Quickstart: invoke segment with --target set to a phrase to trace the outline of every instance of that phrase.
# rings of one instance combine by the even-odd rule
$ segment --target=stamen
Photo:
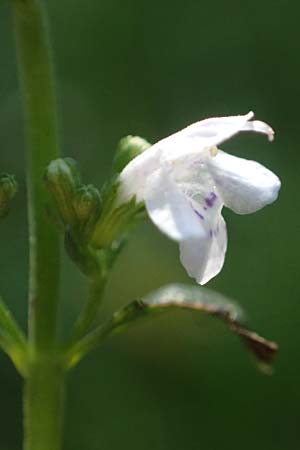
[[[211,156],[214,157],[216,156],[218,152],[218,148],[215,146],[211,147],[210,147],[209,151]]]

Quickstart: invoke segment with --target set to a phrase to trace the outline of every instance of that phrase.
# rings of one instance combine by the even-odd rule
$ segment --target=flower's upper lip
[[[273,140],[274,136],[274,132],[268,124],[257,120],[251,120],[254,114],[251,110],[248,114],[239,116],[220,117],[205,119],[188,126],[182,130],[171,135],[157,142],[152,148],[159,148],[164,159],[169,160],[188,156],[189,154],[193,154],[205,151],[207,149],[218,146],[241,131],[252,131],[268,135],[269,140]]]

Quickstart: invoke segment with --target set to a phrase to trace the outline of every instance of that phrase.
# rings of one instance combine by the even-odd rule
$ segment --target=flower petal
[[[158,142],[155,146],[159,147],[162,153],[162,157],[164,161],[172,161],[196,154],[203,154],[204,157],[209,149],[217,146],[241,131],[252,131],[267,134],[270,140],[273,140],[274,133],[271,127],[265,123],[257,120],[251,121],[254,114],[250,111],[247,115],[240,116],[218,117],[202,120],[193,124],[174,134]]]
[[[252,121],[250,121],[246,122],[246,123],[241,131],[252,131],[265,134],[268,136],[269,141],[273,141],[274,137],[274,131],[269,125],[264,122],[256,120]]]
[[[119,203],[124,203],[130,200],[135,195],[137,202],[143,201],[146,193],[149,177],[153,175],[159,168],[159,149],[152,146],[132,160],[122,171],[119,178],[121,183],[118,195],[119,199]]]
[[[220,272],[223,266],[227,247],[227,237],[226,224],[221,214],[220,214],[213,228],[208,229],[205,236],[197,239],[190,239],[180,242],[180,258],[183,265],[187,271],[190,277],[195,278],[198,283],[203,285]]]
[[[267,134],[271,141],[274,133],[271,127],[263,122],[259,121],[250,121],[253,117],[253,111],[245,115],[213,118],[207,119],[197,122],[174,134],[158,142],[155,146],[159,147],[163,154],[163,159],[167,161],[185,157],[190,154],[204,152],[215,146],[220,144],[241,131],[253,131]]]
[[[199,238],[205,235],[205,230],[202,226],[200,217],[194,211],[190,203],[180,191],[169,175],[167,171],[160,169],[153,174],[149,180],[145,202],[146,207],[149,215],[154,224],[164,233],[174,240],[180,241],[184,239]]]
[[[246,214],[254,212],[271,203],[276,200],[281,183],[278,177],[272,172],[257,162],[236,157],[228,154],[220,150],[217,155],[207,161],[207,167],[215,183],[217,190],[221,197],[225,205],[238,214]]]

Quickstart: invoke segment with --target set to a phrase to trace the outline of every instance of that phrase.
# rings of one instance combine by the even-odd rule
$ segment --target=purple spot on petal
[[[207,210],[207,207],[205,205],[203,209],[206,210]]]
[[[217,199],[217,195],[213,192],[211,192],[209,197],[207,198],[205,198],[205,202],[208,207],[213,207],[214,204]]]
[[[209,231],[209,235],[212,239],[213,235],[213,231],[211,228]]]
[[[198,217],[202,220],[205,220],[204,216],[196,210],[194,208],[194,211]]]

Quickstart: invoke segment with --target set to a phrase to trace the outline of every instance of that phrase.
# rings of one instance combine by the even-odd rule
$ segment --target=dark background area
[[[107,176],[117,141],[126,134],[138,134],[153,142],[204,117],[241,114],[254,110],[257,118],[270,123],[276,131],[276,140],[270,145],[263,136],[242,134],[221,147],[240,156],[260,161],[280,176],[283,188],[276,203],[253,215],[241,216],[225,211],[229,234],[229,246],[224,270],[208,286],[237,300],[247,312],[251,325],[262,334],[279,342],[280,348],[273,377],[262,375],[236,338],[212,318],[195,318],[185,313],[171,314],[136,327],[108,341],[81,364],[69,377],[65,441],[64,450],[113,450],[121,448],[149,450],[219,450],[293,450],[299,446],[300,397],[299,378],[300,311],[299,284],[299,125],[300,63],[299,3],[295,1],[264,0],[247,3],[234,0],[209,2],[169,0],[85,0],[85,2],[63,0],[59,2],[48,2],[58,82],[65,155],[75,157],[80,163],[85,181],[101,186]],[[20,98],[18,92],[10,2],[0,3],[0,171],[17,173],[20,189],[9,217],[0,223],[1,252],[0,259],[1,294],[24,327],[26,322],[27,258],[27,235],[24,170],[24,148]],[[159,286],[172,281],[190,282],[179,262],[177,245],[159,234],[151,224],[138,227],[116,265],[105,298],[104,315]],[[21,448],[21,382],[7,358],[0,354],[0,432],[1,450],[15,450]],[[64,331],[79,311],[85,295],[85,282],[71,263],[65,258],[63,271]]]

